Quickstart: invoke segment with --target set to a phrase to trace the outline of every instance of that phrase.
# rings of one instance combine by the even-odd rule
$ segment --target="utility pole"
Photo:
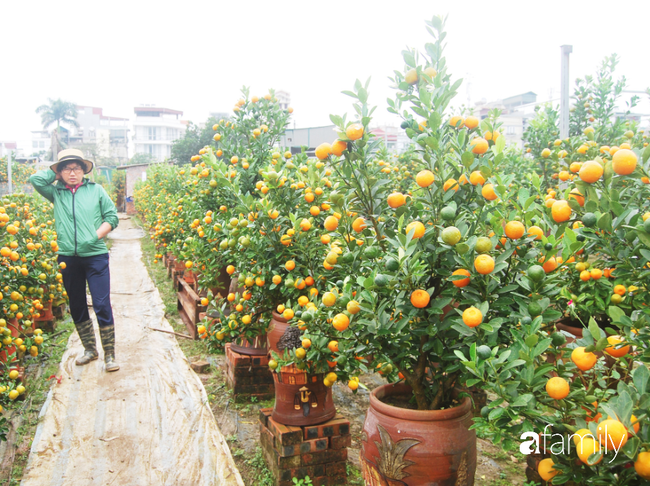
[[[569,56],[572,52],[572,45],[561,45],[561,89],[560,112],[560,135],[561,139],[566,139],[569,134]]]
[[[12,154],[10,149],[7,155],[7,166],[8,188],[8,192],[10,195],[13,193],[12,182]]]

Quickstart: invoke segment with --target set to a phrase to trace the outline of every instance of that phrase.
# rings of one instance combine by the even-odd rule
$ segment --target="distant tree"
[[[61,123],[66,123],[74,126],[78,126],[76,105],[72,102],[64,101],[60,99],[54,100],[48,97],[48,104],[43,104],[36,109],[36,113],[41,114],[41,120],[44,130],[56,122],[56,131],[53,131],[51,152],[52,156],[51,160],[55,160],[56,155],[61,147],[60,133]]]
[[[190,162],[192,156],[198,154],[199,150],[213,142],[214,132],[212,128],[218,121],[213,117],[209,117],[203,128],[190,122],[185,132],[183,137],[173,142],[171,150],[171,160],[177,165],[182,165]]]
[[[147,153],[136,153],[129,161],[127,165],[148,164],[158,162],[155,156],[151,154]]]

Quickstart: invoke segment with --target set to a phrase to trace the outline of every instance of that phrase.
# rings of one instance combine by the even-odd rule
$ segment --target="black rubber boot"
[[[76,360],[76,365],[85,365],[99,358],[96,347],[96,340],[92,320],[88,320],[83,322],[75,324],[76,328],[85,350],[83,355]]]
[[[109,325],[111,326],[99,327],[104,355],[106,370],[108,372],[118,371],[121,367],[116,363],[114,350],[115,340],[114,325]]]

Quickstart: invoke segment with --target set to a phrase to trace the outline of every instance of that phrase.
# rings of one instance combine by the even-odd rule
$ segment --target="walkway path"
[[[84,351],[76,332],[72,334],[57,375],[62,380],[51,389],[42,411],[22,484],[26,486],[59,485],[188,485],[243,485],[225,440],[218,428],[207,402],[206,392],[172,335],[151,331],[148,327],[173,330],[165,318],[162,301],[143,264],[139,238],[144,234],[129,219],[121,215],[120,225],[110,236],[113,241],[110,255],[112,298],[116,329],[116,358],[122,367],[119,372],[106,374],[102,358],[84,367],[75,367],[74,360]]]

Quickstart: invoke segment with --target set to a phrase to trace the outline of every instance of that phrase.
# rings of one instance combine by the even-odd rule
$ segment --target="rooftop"
[[[154,113],[165,114],[182,115],[183,113],[182,111],[174,110],[166,108],[160,107],[144,106],[146,107],[135,107],[134,110],[135,114],[142,113]]]
[[[98,107],[95,107],[78,105],[75,107],[79,110],[80,109],[87,109],[92,110],[92,114],[95,115],[99,115],[100,119],[108,120],[123,121],[128,121],[128,118],[116,117],[107,116],[103,115],[103,109]]]

